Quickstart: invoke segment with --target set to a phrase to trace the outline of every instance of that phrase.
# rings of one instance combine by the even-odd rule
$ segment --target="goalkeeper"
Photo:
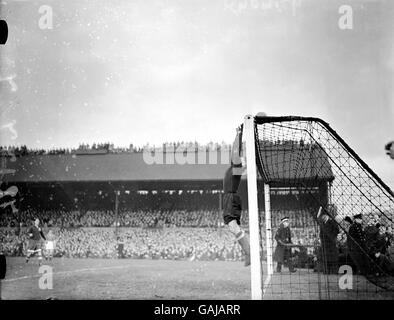
[[[242,136],[242,127],[239,127],[232,147],[231,160],[231,166],[226,171],[223,183],[224,194],[223,197],[223,216],[224,222],[228,227],[231,233],[233,234],[243,250],[245,257],[245,266],[250,266],[250,247],[248,238],[240,226],[240,221],[242,209],[242,202],[238,192],[239,187],[243,170],[240,154],[241,154]]]

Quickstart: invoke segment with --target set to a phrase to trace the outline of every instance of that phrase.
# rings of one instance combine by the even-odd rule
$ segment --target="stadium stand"
[[[24,254],[26,238],[24,231],[34,217],[40,218],[46,232],[53,230],[57,241],[55,256],[77,258],[91,257],[110,258],[118,257],[117,245],[119,241],[124,243],[123,258],[154,259],[226,260],[237,261],[242,259],[242,252],[232,237],[223,226],[220,204],[223,174],[228,164],[219,163],[200,166],[196,165],[168,166],[164,164],[153,167],[143,163],[142,149],[132,145],[128,148],[116,148],[109,143],[91,145],[82,144],[76,149],[34,150],[25,147],[0,147],[1,151],[12,153],[19,159],[13,162],[8,160],[8,165],[16,169],[16,174],[5,184],[16,183],[22,196],[18,201],[19,212],[13,212],[8,208],[4,209],[0,223],[1,250],[8,255],[20,256]],[[319,249],[319,231],[309,211],[295,209],[308,201],[307,196],[283,185],[278,185],[271,193],[272,225],[275,230],[285,214],[292,222],[293,243],[301,245],[294,253],[296,263],[314,268]],[[192,148],[216,152],[229,147],[224,144],[213,143],[206,145],[176,142],[163,144],[162,148]],[[375,237],[385,238],[385,255],[393,260],[393,230],[388,229]],[[247,205],[246,186],[243,180],[239,189],[243,202]],[[114,208],[114,190],[120,190],[118,212]],[[346,241],[346,235],[342,231],[338,236],[339,249]],[[241,224],[248,229],[248,214],[242,214]],[[264,212],[261,212],[262,238],[264,242]],[[265,201],[259,193],[259,202]],[[371,249],[375,246],[372,238]],[[326,179],[331,179],[329,171]],[[117,184],[117,179],[123,180]],[[152,149],[156,147],[145,146]]]

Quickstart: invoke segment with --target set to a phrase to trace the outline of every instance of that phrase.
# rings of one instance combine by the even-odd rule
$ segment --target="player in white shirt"
[[[51,229],[46,236],[45,251],[45,259],[51,261],[53,257],[56,243],[54,234]]]

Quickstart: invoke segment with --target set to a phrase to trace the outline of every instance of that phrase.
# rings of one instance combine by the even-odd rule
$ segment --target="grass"
[[[2,299],[46,299],[50,298],[78,300],[95,299],[176,299],[241,300],[250,299],[250,268],[245,268],[241,262],[207,261],[184,261],[115,259],[79,259],[57,258],[50,262],[43,262],[53,268],[53,290],[43,290],[39,288],[39,280],[42,275],[39,271],[37,259],[33,258],[27,265],[23,258],[9,257],[7,261],[7,274],[6,279],[2,281]],[[393,293],[379,289],[361,277],[354,277],[353,290],[339,290],[338,285],[338,276],[325,277],[310,270],[302,269],[291,275],[286,271],[279,274],[274,274],[266,291],[265,299],[394,299]]]

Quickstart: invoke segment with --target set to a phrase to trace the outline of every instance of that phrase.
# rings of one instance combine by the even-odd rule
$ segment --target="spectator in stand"
[[[378,223],[372,228],[368,228],[367,245],[368,250],[370,256],[375,263],[373,267],[375,275],[394,275],[394,263],[388,254],[388,250],[390,246],[390,242],[388,237],[386,233],[386,228]]]
[[[353,221],[350,226],[347,239],[347,243],[350,256],[353,262],[356,266],[359,273],[365,275],[369,274],[370,270],[370,259],[368,255],[368,250],[366,240],[366,236],[363,228],[362,227],[362,214],[358,214],[353,217]]]
[[[335,206],[328,206],[326,210],[320,207],[317,216],[317,220],[320,226],[321,253],[321,260],[323,268],[323,272],[326,274],[338,274],[338,259],[339,253],[337,245],[337,237],[339,233],[339,229],[338,222],[335,220],[337,216],[337,212]]]

